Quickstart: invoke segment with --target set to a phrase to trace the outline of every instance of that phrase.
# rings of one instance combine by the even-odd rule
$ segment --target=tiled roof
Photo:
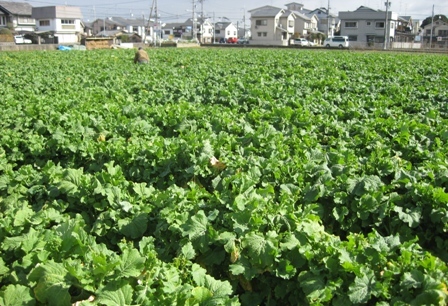
[[[248,11],[251,13],[251,17],[273,17],[283,10],[283,9],[271,6],[266,6],[252,10]]]
[[[1,10],[13,15],[27,15],[31,16],[32,14],[32,7],[29,3],[21,2],[12,2],[0,1],[0,10]]]

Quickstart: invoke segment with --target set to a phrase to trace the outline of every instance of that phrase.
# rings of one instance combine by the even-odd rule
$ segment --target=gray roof
[[[410,22],[412,18],[411,16],[399,16],[399,19],[406,20],[404,21]]]
[[[143,20],[144,19],[128,19],[120,17],[109,17],[107,18],[99,18],[94,21],[97,22],[104,22],[109,25],[118,25],[123,27],[128,26],[145,26],[149,23],[147,19]]]
[[[263,7],[258,8],[248,11],[251,13],[251,17],[271,17],[275,16],[284,9],[276,7],[270,6],[265,6]]]
[[[294,14],[298,17],[304,20],[309,20],[307,21],[311,20],[311,17],[315,14],[313,14],[310,16],[304,14],[298,11],[293,11]]]
[[[218,29],[225,29],[232,23],[230,22],[218,22],[216,23],[215,24],[215,28]]]
[[[186,25],[184,24],[186,23],[166,23],[165,26],[161,27],[164,29],[171,29],[178,28]]]
[[[12,2],[0,1],[0,10],[4,11],[6,13],[13,15],[27,15],[31,16],[32,14],[32,7],[29,3],[21,2]]]
[[[321,18],[326,19],[328,15],[328,9],[323,7],[319,8],[317,8],[313,10],[309,11],[311,12],[305,13],[309,16],[313,16],[311,15],[316,14],[318,18]],[[330,10],[330,17],[334,19],[335,18],[337,18],[337,15],[333,14]]]

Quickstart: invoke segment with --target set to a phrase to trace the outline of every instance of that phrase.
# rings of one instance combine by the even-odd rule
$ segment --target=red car
[[[227,39],[227,43],[232,43],[233,44],[237,43],[238,39],[235,37],[231,37]]]

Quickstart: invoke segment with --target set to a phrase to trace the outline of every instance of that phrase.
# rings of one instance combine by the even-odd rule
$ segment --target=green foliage
[[[444,15],[438,14],[440,15],[434,15],[434,18],[431,16],[428,17],[423,20],[420,27],[423,28],[427,25],[430,24],[434,20],[434,22],[439,21],[439,20],[443,22],[448,22],[448,17]]]
[[[102,50],[74,53],[47,52],[1,53],[2,105],[0,120],[0,305],[289,305],[447,305],[448,267],[448,132],[448,57],[429,55],[252,49],[151,49],[151,65],[133,66],[133,50]]]

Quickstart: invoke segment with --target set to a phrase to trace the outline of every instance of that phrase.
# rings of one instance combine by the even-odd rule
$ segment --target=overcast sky
[[[249,10],[267,5],[283,8],[285,4],[293,2],[303,3],[306,9],[314,9],[320,7],[327,7],[330,1],[330,12],[335,13],[342,11],[351,11],[355,10],[362,5],[377,9],[385,10],[385,0],[362,0],[358,1],[346,0],[303,0],[295,1],[287,0],[283,1],[273,0],[204,0],[201,6],[201,0],[195,0],[196,6],[195,10],[200,12],[203,5],[204,16],[215,17],[216,22],[221,17],[226,17],[235,22],[242,22],[244,15],[247,21],[250,17]],[[152,6],[153,0],[140,1],[135,0],[29,0],[27,2],[34,6],[69,5],[78,6],[82,8],[84,19],[90,21],[100,18],[115,16],[129,18],[148,18]],[[412,16],[413,18],[422,20],[431,15],[433,4],[435,14],[441,14],[448,15],[448,0],[391,0],[391,10],[403,16]],[[162,21],[167,22],[182,22],[192,16],[193,4],[193,0],[157,0],[158,12]],[[16,0],[17,3],[25,0]]]

